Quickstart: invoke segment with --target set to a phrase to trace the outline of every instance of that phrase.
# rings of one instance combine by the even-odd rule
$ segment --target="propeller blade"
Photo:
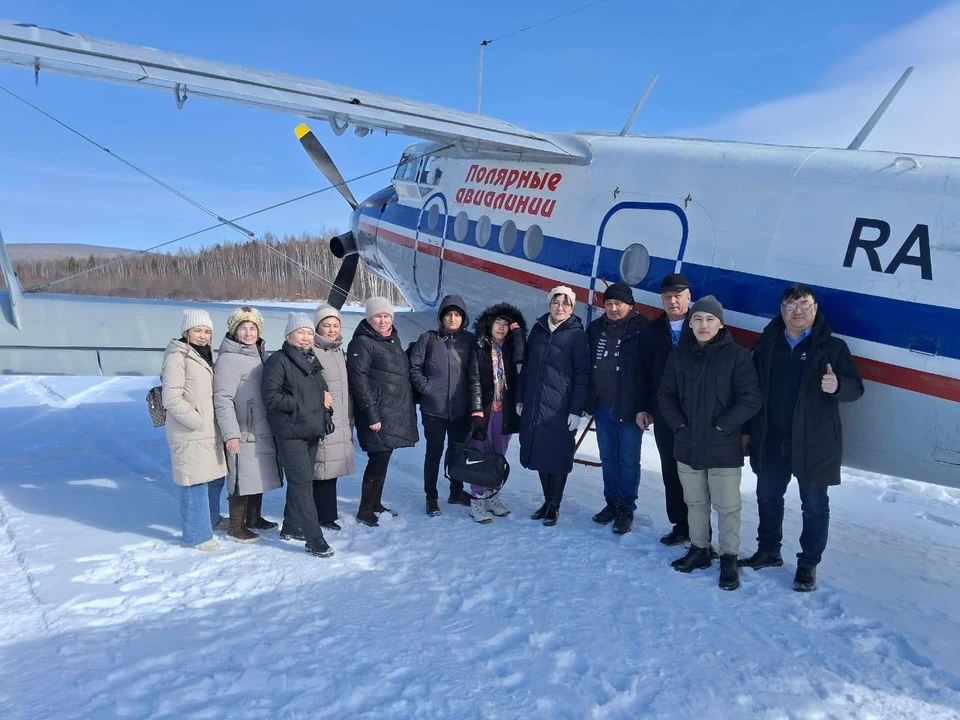
[[[296,127],[295,132],[303,147],[315,165],[330,183],[337,189],[354,210],[359,205],[330,156],[322,145],[306,124],[301,124]]]
[[[356,274],[360,257],[359,254],[353,254],[345,257],[341,265],[328,298],[328,303],[339,310],[341,309],[350,291]]]

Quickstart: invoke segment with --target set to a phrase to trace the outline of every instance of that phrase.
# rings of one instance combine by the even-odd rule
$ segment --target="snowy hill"
[[[339,482],[344,531],[327,535],[336,555],[318,560],[273,535],[252,546],[222,543],[220,552],[203,554],[179,544],[178,488],[172,483],[163,431],[151,428],[143,398],[155,378],[0,378],[0,675],[0,703],[6,718],[480,718],[959,718],[960,709],[960,491],[852,472],[832,494],[831,538],[816,592],[805,596],[790,590],[800,521],[796,489],[787,495],[785,567],[745,573],[740,591],[719,591],[716,568],[685,577],[667,566],[681,552],[656,541],[666,527],[658,460],[651,433],[645,436],[640,505],[634,532],[619,538],[589,520],[602,503],[599,469],[578,468],[571,478],[559,525],[548,529],[526,518],[539,503],[539,484],[510,450],[514,473],[503,494],[514,514],[483,527],[469,520],[466,507],[444,505],[439,519],[424,516],[420,472],[423,447],[397,452],[383,498],[401,514],[371,529],[352,522],[359,496],[359,476]],[[755,480],[747,470],[744,479],[744,552],[752,550],[756,525]],[[276,492],[265,497],[265,515],[279,520],[283,494]]]

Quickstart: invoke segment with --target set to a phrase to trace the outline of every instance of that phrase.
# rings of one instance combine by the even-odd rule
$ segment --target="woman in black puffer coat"
[[[367,318],[358,325],[347,351],[347,367],[350,395],[353,401],[355,425],[360,446],[368,455],[368,463],[364,473],[357,520],[369,526],[378,526],[377,514],[391,511],[382,505],[382,492],[391,455],[395,449],[415,446],[419,440],[415,408],[409,376],[409,362],[393,323],[393,305],[384,297],[372,297],[366,303]]]
[[[281,349],[269,357],[264,365],[261,389],[268,422],[277,444],[278,453],[287,481],[287,494],[281,538],[306,540],[306,551],[321,557],[332,555],[333,551],[325,540],[320,526],[313,494],[313,470],[320,439],[332,430],[332,400],[323,377],[321,366],[313,350],[314,331],[312,319],[303,313],[291,312],[285,330],[286,339]]]
[[[560,286],[549,292],[550,311],[539,319],[530,332],[527,342],[527,358],[520,373],[518,392],[518,406],[522,406],[520,434],[520,460],[525,468],[538,471],[544,495],[544,504],[531,516],[549,526],[556,524],[567,476],[572,469],[575,450],[575,435],[589,398],[591,367],[588,337],[580,320],[574,313],[575,295],[569,287]]]

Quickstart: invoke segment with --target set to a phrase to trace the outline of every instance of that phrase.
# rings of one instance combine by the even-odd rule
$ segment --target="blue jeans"
[[[759,516],[758,539],[758,550],[769,553],[779,553],[781,549],[785,494],[791,479],[791,456],[790,441],[768,436],[764,453],[763,469],[757,476],[757,496]],[[827,543],[829,520],[828,485],[805,482],[798,478],[802,515],[801,552],[797,554],[798,566],[816,567],[820,562]]]
[[[220,514],[220,498],[225,482],[225,478],[219,478],[206,484],[208,491],[209,508],[211,523],[213,527],[223,519]]]
[[[635,512],[640,480],[640,452],[643,432],[633,420],[622,422],[615,407],[598,405],[594,417],[601,462],[605,501]]]
[[[183,542],[188,545],[198,545],[212,538],[211,507],[210,498],[212,494],[211,488],[216,481],[208,483],[180,487],[180,506],[183,534]]]

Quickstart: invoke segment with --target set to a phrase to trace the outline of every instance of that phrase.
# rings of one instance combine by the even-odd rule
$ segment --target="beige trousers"
[[[740,484],[742,468],[718,468],[706,470],[695,470],[681,462],[677,462],[685,502],[688,508],[688,520],[691,543],[698,548],[708,548],[710,543],[709,534],[711,503],[718,516],[719,544],[720,554],[738,554],[740,546],[741,506]]]

